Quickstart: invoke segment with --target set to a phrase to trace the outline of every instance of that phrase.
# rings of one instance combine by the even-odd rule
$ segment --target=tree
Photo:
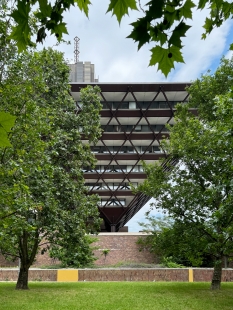
[[[182,1],[178,0],[150,0],[143,8],[140,0],[110,0],[107,12],[111,12],[116,16],[119,23],[124,15],[128,14],[129,9],[136,10],[139,8],[143,11],[143,17],[132,23],[133,29],[131,33],[128,37],[133,39],[138,45],[139,50],[145,44],[151,42],[156,44],[151,50],[150,66],[158,64],[158,68],[166,77],[174,66],[174,62],[184,62],[182,54],[182,38],[186,36],[187,30],[191,27],[187,21],[192,19],[193,13],[196,9],[201,10],[208,7],[210,10],[203,26],[204,30],[202,37],[203,40],[216,27],[220,27],[224,21],[232,18],[233,10],[233,5],[231,1],[215,0],[199,0],[197,4],[190,0],[186,0]],[[17,6],[14,10],[11,15],[16,23],[11,34],[11,38],[15,40],[20,51],[33,43],[31,38],[33,32],[33,28],[29,21],[30,12],[33,11],[35,4],[39,5],[39,9],[34,12],[35,22],[38,28],[36,42],[42,42],[47,35],[47,31],[56,36],[59,42],[62,38],[63,34],[68,34],[66,24],[63,20],[63,13],[75,5],[88,16],[88,9],[91,2],[88,0],[62,0],[56,1],[53,5],[47,0],[17,0]]]
[[[72,231],[72,235],[68,233],[63,237],[63,243],[61,247],[54,247],[50,250],[49,255],[54,258],[58,259],[61,263],[62,267],[83,268],[92,266],[94,262],[97,259],[92,251],[97,248],[90,245],[98,240],[98,239],[93,236],[87,235],[84,236],[80,234],[79,230],[74,230],[76,231]],[[74,238],[73,234],[77,234],[76,238]]]
[[[0,95],[1,93],[1,84],[3,79],[4,79],[6,67],[6,63],[13,57],[15,49],[14,46],[7,41],[7,36],[8,38],[10,30],[9,19],[9,15],[11,12],[4,3],[0,2],[0,51],[1,49],[0,58]],[[3,108],[1,106],[0,117],[0,148],[6,147],[10,147],[12,146],[10,142],[9,136],[11,133],[11,129],[14,125],[15,121],[15,116],[2,110]]]
[[[69,77],[69,69],[65,62],[61,53],[49,49],[38,52],[21,53],[8,63],[7,74],[2,82],[1,105],[6,111],[15,115],[17,120],[12,132],[12,148],[0,149],[0,173],[1,177],[0,190],[1,207],[0,214],[0,251],[6,256],[20,259],[20,270],[16,289],[28,289],[28,271],[34,260],[39,248],[43,254],[49,248],[53,250],[69,246],[66,244],[85,243],[85,233],[96,232],[100,221],[97,207],[98,199],[97,195],[88,195],[84,182],[82,167],[95,164],[95,160],[89,145],[96,142],[100,134],[99,119],[100,102],[99,93],[99,88],[90,86],[81,91],[82,110],[77,110],[70,94]]]
[[[144,165],[147,176],[147,180],[137,189],[156,199],[154,206],[166,210],[170,216],[185,227],[191,225],[208,241],[204,249],[205,253],[212,255],[214,259],[214,268],[211,289],[220,289],[223,257],[233,254],[233,214],[232,210],[233,200],[233,181],[232,151],[233,145],[232,124],[233,110],[232,101],[233,97],[229,87],[224,93],[222,86],[223,94],[215,96],[221,88],[213,89],[217,83],[216,76],[225,76],[225,80],[230,83],[232,72],[232,61],[224,60],[215,75],[208,77],[203,77],[189,88],[191,95],[190,104],[177,106],[177,111],[175,115],[175,126],[170,128],[170,140],[162,143],[169,156],[177,159],[178,165],[165,171],[162,165]],[[188,109],[198,102],[198,117],[194,116]],[[201,90],[201,95],[196,91],[197,87]],[[227,72],[231,73],[227,78]],[[212,80],[213,86],[209,86]]]
[[[185,225],[185,223],[170,218],[166,216],[159,218],[153,216],[147,215],[146,216],[147,223],[139,223],[147,234],[146,236],[140,237],[137,243],[140,249],[141,250],[145,248],[163,263],[167,261],[173,265],[177,265],[197,267],[213,267],[212,257],[204,252],[209,240],[206,240],[206,236],[201,233],[194,224]]]

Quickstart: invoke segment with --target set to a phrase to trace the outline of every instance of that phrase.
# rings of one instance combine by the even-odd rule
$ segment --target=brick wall
[[[54,270],[31,269],[29,272],[29,281],[57,281],[61,282],[104,281],[154,281],[191,282],[210,282],[213,274],[213,269],[209,268],[194,268],[172,269],[162,268],[154,269],[138,269],[134,268],[130,269],[129,268],[117,269],[106,268],[104,269],[66,269]],[[0,281],[16,281],[18,276],[18,270],[16,269],[0,269]],[[233,269],[223,269],[222,282],[233,282]],[[190,271],[194,275],[190,279]]]
[[[148,263],[157,263],[157,262],[152,254],[145,250],[140,252],[137,244],[136,243],[139,237],[146,236],[142,233],[101,233],[96,237],[100,240],[92,244],[96,247],[97,245],[98,249],[94,251],[96,257],[98,258],[95,264],[100,266],[103,265],[112,265],[116,264],[120,262]],[[105,259],[103,252],[104,248],[110,250]]]
[[[98,258],[95,263],[95,264],[99,266],[108,265],[114,265],[120,262],[148,263],[156,263],[156,262],[152,254],[145,250],[139,253],[139,249],[136,243],[138,238],[145,235],[141,233],[100,233],[97,237],[98,241],[92,244],[94,247],[98,247],[98,249],[94,251],[95,256]],[[58,260],[50,258],[47,252],[43,255],[38,254],[35,262],[32,267],[49,266],[59,264]],[[4,258],[0,256],[0,267],[14,267],[18,266],[18,259],[14,262],[7,262]],[[108,249],[110,250],[106,258],[103,254],[103,249]]]

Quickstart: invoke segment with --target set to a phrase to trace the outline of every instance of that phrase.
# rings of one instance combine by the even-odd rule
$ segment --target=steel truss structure
[[[163,137],[170,136],[165,124],[174,124],[174,113],[176,104],[180,102],[184,103],[188,101],[188,92],[185,90],[189,83],[91,83],[91,85],[98,85],[101,90],[101,99],[103,107],[100,113],[100,120],[103,131],[102,136],[98,142],[92,149],[95,154],[97,160],[97,164],[95,168],[86,167],[84,173],[86,184],[89,188],[91,193],[98,193],[101,199],[99,206],[100,217],[103,219],[102,231],[117,232],[149,201],[150,197],[143,194],[138,194],[134,195],[131,190],[130,184],[136,185],[144,180],[146,176],[142,169],[141,160],[150,163],[165,157],[169,165],[164,164],[164,169],[168,169],[170,164],[175,164],[175,159],[171,159],[166,155],[161,147],[160,142]],[[81,83],[71,83],[71,93],[77,104],[77,108],[81,108],[80,104],[80,89],[87,86],[87,84]]]

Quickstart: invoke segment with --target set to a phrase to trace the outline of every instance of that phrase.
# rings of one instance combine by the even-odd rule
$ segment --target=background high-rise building
[[[85,83],[98,82],[98,79],[95,79],[95,71],[94,64],[90,63],[92,62],[86,61],[87,62],[78,61],[77,63],[73,64],[69,64],[70,72],[70,82],[83,82]]]

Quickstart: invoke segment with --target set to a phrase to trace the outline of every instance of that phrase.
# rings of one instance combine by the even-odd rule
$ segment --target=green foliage
[[[116,15],[118,22],[120,23],[123,16],[127,14],[128,14],[128,10],[131,9],[137,10],[136,0],[110,0],[110,3],[107,12],[112,12],[113,15]]]
[[[193,234],[189,235],[192,243],[192,235],[205,243],[199,247],[199,240],[196,249],[213,257],[218,279],[212,279],[212,288],[220,288],[221,267],[223,256],[231,256],[233,251],[233,223],[232,206],[233,202],[232,161],[232,150],[233,146],[232,123],[233,114],[232,101],[233,96],[229,86],[231,85],[233,68],[232,61],[223,60],[221,66],[213,76],[208,77],[204,76],[190,87],[191,96],[190,104],[177,106],[177,111],[175,115],[175,125],[170,127],[170,141],[163,141],[163,147],[170,156],[177,159],[178,165],[170,171],[163,171],[163,165],[156,164],[145,166],[148,179],[137,189],[156,199],[154,206],[166,210],[169,216],[173,218],[177,224],[183,228],[182,239],[187,229],[193,229]],[[188,109],[194,105],[198,106],[198,117],[194,116]],[[226,80],[226,86],[222,85]]]
[[[0,175],[1,179],[0,188],[1,209],[0,214],[0,251],[6,256],[21,259],[22,270],[27,270],[33,262],[39,246],[43,253],[50,248],[54,251],[64,247],[64,252],[72,245],[74,249],[76,244],[87,247],[83,250],[84,256],[88,256],[88,244],[85,234],[97,232],[99,225],[99,215],[97,207],[98,197],[94,195],[88,195],[85,187],[82,168],[88,165],[94,165],[95,159],[90,149],[90,143],[94,143],[101,133],[99,125],[99,112],[101,108],[99,93],[99,88],[90,86],[81,90],[82,111],[75,111],[75,103],[70,95],[69,74],[69,69],[65,62],[61,53],[51,49],[38,52],[32,52],[17,54],[7,65],[7,71],[1,86],[1,108],[17,117],[17,121],[12,130],[12,148],[0,149]],[[22,284],[19,276],[17,288],[26,288],[27,284]],[[82,255],[79,259],[86,260]]]
[[[59,248],[60,247],[55,247],[51,249],[49,253],[51,257],[59,259],[61,263],[61,267],[83,268],[92,266],[96,258],[93,253],[94,248],[90,245],[98,240],[98,239],[88,235],[82,236],[78,236],[75,238],[68,233],[63,239],[63,246]]]
[[[185,268],[185,266],[181,264],[179,264],[173,261],[173,257],[164,257],[162,261],[162,265],[167,268]]]
[[[186,20],[192,19],[194,10],[198,9],[200,10],[210,7],[210,16],[207,17],[203,26],[205,30],[202,36],[203,40],[214,29],[212,28],[221,26],[224,21],[232,17],[233,10],[233,6],[231,2],[214,0],[208,1],[204,1],[200,0],[197,5],[190,0],[183,1],[171,0],[162,1],[152,0],[147,3],[145,10],[143,10],[144,16],[138,19],[137,22],[132,23],[133,29],[131,33],[128,37],[133,39],[136,42],[138,42],[138,49],[146,43],[152,42],[156,45],[151,50],[152,53],[149,65],[158,65],[158,68],[166,77],[174,66],[174,62],[184,62],[184,60],[181,52],[183,47],[182,41],[182,37],[185,37],[188,30],[191,27]]]
[[[6,21],[10,12],[7,7],[3,0],[0,4],[0,47],[1,51],[0,56],[0,98],[1,96],[2,89],[1,87],[2,79],[4,79],[6,67],[6,63],[12,58],[13,54],[14,48],[7,40],[7,36],[9,35],[9,31],[10,25]],[[1,106],[0,117],[0,148],[11,147],[10,139],[9,138],[11,133],[11,129],[14,125],[16,119],[13,115],[1,110],[3,109]]]
[[[205,31],[202,36],[203,40],[216,27],[221,26],[224,21],[232,18],[233,6],[230,1],[208,0],[200,0],[197,4],[190,0],[179,1],[177,0],[150,0],[142,10],[140,0],[110,0],[107,12],[112,12],[120,23],[122,17],[128,14],[129,9],[136,10],[140,7],[144,16],[131,24],[133,29],[128,38],[132,38],[137,43],[139,49],[146,43],[152,42],[156,45],[151,49],[152,54],[149,64],[150,66],[158,64],[158,68],[166,77],[173,67],[175,62],[185,62],[181,52],[183,47],[182,38],[186,36],[187,31],[191,27],[187,21],[192,19],[194,10],[201,10],[205,8],[210,8],[210,14],[206,19],[203,27]],[[16,0],[17,6],[11,14],[15,24],[12,30],[10,38],[15,40],[19,51],[23,51],[28,46],[33,45],[32,38],[34,30],[30,22],[30,13],[34,13],[34,20],[37,27],[37,37],[36,42],[43,42],[47,35],[48,30],[52,34],[56,36],[59,42],[62,40],[63,34],[67,34],[67,29],[66,24],[63,20],[64,11],[65,12],[75,5],[88,16],[88,9],[91,2],[88,0],[59,0],[52,4],[47,0]],[[35,10],[35,5],[39,5],[39,9]]]
[[[16,119],[17,118],[9,113],[3,112],[0,112],[0,147],[8,147],[12,146],[8,137],[8,135],[11,131],[11,129],[14,125]]]
[[[88,16],[89,6],[92,3],[88,0],[64,0],[56,1],[52,4],[47,0],[33,0],[29,1],[25,0],[16,0],[17,5],[10,16],[14,19],[15,25],[12,30],[10,38],[16,41],[19,53],[33,44],[33,39],[34,29],[30,22],[30,20],[32,14],[37,28],[37,35],[36,42],[42,42],[45,40],[48,31],[57,38],[58,42],[61,41],[64,34],[68,34],[66,24],[63,20],[64,11],[65,12],[71,9],[71,7],[75,5]],[[135,0],[111,0],[107,12],[111,11],[117,18],[120,23],[123,16],[127,14],[129,9],[137,9],[136,2]],[[40,8],[35,8],[37,4]]]
[[[103,249],[102,252],[102,256],[103,254],[106,261],[106,258],[110,251],[110,249]]]
[[[154,268],[158,267],[158,265],[145,263],[142,263],[130,261],[119,261],[119,262],[113,265],[108,266],[112,268],[141,268],[139,269],[144,268]]]
[[[102,252],[102,254],[106,257],[110,251],[110,249],[103,249]]]
[[[197,267],[213,267],[213,258],[205,253],[205,248],[208,242],[195,226],[196,225],[186,225],[183,223],[175,221],[168,217],[158,218],[147,215],[146,219],[149,223],[138,223],[143,227],[143,231],[147,233],[147,235],[139,238],[137,242],[140,251],[146,249],[152,253],[163,265],[169,261],[171,264],[171,268],[176,268],[173,264]],[[194,234],[197,238],[193,238]]]
[[[168,51],[168,49],[157,46],[151,49],[152,54],[150,62],[150,65],[156,65],[158,62],[158,70],[161,70],[166,77],[170,71],[169,67],[170,68],[174,68],[174,63],[175,61],[180,62],[184,62],[179,48],[173,45],[172,45]]]
[[[102,255],[104,255],[104,261],[106,261],[106,259],[110,251],[110,249],[103,249],[102,251]]]
[[[191,108],[198,108],[200,114],[201,112],[202,118],[209,120],[211,120],[215,118],[214,112],[215,108],[215,100],[217,95],[224,95],[232,89],[233,73],[232,66],[233,68],[233,59],[226,59],[222,58],[220,64],[217,70],[213,73],[209,72],[205,75],[202,75],[201,78],[196,80],[192,84],[188,89],[190,95],[189,100],[189,104]]]

